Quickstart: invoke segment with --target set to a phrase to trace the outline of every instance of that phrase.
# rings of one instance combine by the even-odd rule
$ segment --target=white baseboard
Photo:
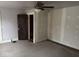
[[[64,45],[75,49],[79,50],[79,48],[77,48],[68,44],[66,44],[66,43],[53,40],[49,39],[51,41]]]
[[[4,43],[11,42],[11,40],[3,40],[5,41],[0,41],[0,44]]]
[[[12,40],[2,40],[1,42],[0,40],[0,44],[5,43],[12,42],[10,41]],[[18,39],[13,39],[12,41],[19,41],[18,40]]]
[[[46,38],[42,39],[41,40],[39,39],[34,42],[35,43],[37,43],[48,39]]]

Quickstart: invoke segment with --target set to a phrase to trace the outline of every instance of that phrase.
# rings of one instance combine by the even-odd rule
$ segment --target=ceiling
[[[32,1],[0,1],[0,7],[4,7],[11,8],[30,8],[34,7],[34,6],[36,2]]]
[[[79,5],[79,1],[54,1],[50,2],[43,2],[47,4],[44,5],[51,6],[55,6],[55,8],[59,8],[68,7],[75,6]]]
[[[0,1],[0,7],[15,8],[24,8],[22,9],[27,8],[33,8],[35,6],[36,2],[37,1]],[[42,1],[45,5],[50,6],[55,6],[55,8],[59,8],[66,7],[79,5],[79,1],[73,1],[69,2],[65,1]]]

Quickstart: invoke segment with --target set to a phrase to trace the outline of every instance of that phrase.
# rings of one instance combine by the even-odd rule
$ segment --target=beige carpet
[[[47,40],[45,41],[44,41],[34,44],[32,42],[25,40],[21,40],[19,41],[15,42],[17,43],[8,43],[0,44],[0,56],[5,57],[70,57],[74,56],[72,57],[79,56],[78,54],[68,48],[62,46],[51,42]]]

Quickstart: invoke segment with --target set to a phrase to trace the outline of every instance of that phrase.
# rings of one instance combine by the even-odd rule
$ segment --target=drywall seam
[[[49,26],[51,15],[50,17],[50,12],[49,10],[47,17],[48,15],[48,21],[47,19],[48,23],[47,30],[48,31],[47,35],[47,39],[50,39],[50,35],[49,32],[50,34],[49,30],[51,25]]]
[[[65,21],[66,19],[65,18],[66,12],[65,11],[66,9],[64,7],[62,14],[61,26],[61,38],[60,36],[61,43],[63,41],[64,37],[64,33]]]
[[[47,32],[47,39],[49,39],[49,20],[48,22],[49,18],[49,12],[48,15],[47,14],[48,18],[47,22],[48,20]]]

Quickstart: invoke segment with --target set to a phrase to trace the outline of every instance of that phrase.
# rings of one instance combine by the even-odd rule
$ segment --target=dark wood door
[[[24,14],[19,14],[18,17],[18,36],[19,40],[27,40],[28,38],[28,15]]]
[[[30,39],[33,43],[33,15],[30,15]]]

